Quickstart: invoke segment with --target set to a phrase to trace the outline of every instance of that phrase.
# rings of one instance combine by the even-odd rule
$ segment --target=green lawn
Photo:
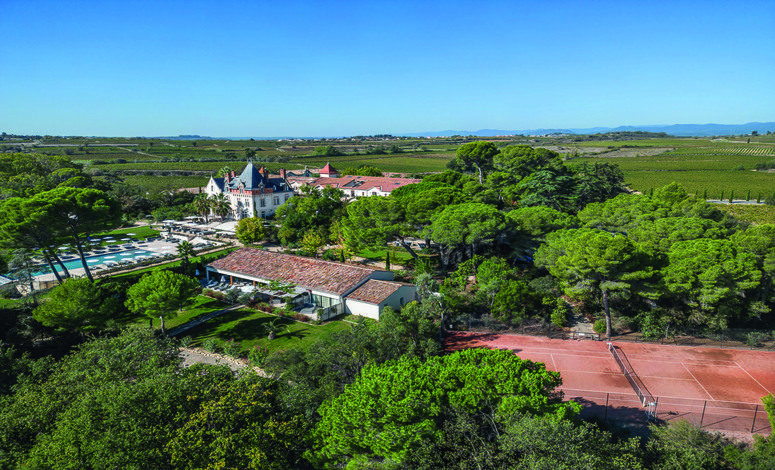
[[[271,352],[293,348],[306,350],[312,344],[323,337],[333,332],[346,330],[352,326],[349,322],[333,321],[320,325],[316,325],[299,322],[284,317],[281,322],[289,327],[288,331],[280,332],[274,340],[268,340],[264,325],[278,317],[270,314],[245,308],[239,310],[228,312],[190,330],[188,334],[192,339],[192,345],[201,346],[206,339],[215,338],[220,344],[232,339],[240,344],[242,350],[247,351],[257,345],[267,349]]]
[[[228,308],[229,304],[211,298],[203,295],[200,295],[195,298],[194,303],[183,311],[183,312],[172,318],[165,320],[165,328],[168,330],[183,324],[201,315]],[[144,316],[138,316],[132,324],[143,326],[149,325],[148,317]],[[153,322],[153,328],[160,329],[160,322],[157,317]]]
[[[135,227],[131,227],[118,229],[94,235],[100,237],[108,235],[114,236],[119,235],[124,235],[128,233],[132,233],[134,238],[139,239],[145,239],[158,236],[160,232],[158,230],[154,229],[149,226],[139,226]]]

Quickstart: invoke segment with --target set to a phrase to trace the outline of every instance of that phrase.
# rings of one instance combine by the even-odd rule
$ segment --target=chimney
[[[264,178],[264,179],[268,179],[269,175],[269,173],[267,169],[266,169],[263,165],[259,171]]]
[[[235,178],[236,177],[236,173],[233,169],[230,173],[231,178]]]
[[[286,170],[283,168],[282,167],[279,171],[280,176],[282,179],[286,179]]]

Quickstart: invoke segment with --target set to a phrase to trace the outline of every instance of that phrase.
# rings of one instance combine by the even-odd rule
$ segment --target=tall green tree
[[[484,248],[506,240],[509,236],[504,215],[493,206],[479,203],[465,203],[446,207],[443,211],[433,217],[433,222],[427,229],[427,236],[441,245],[442,264],[448,264],[452,251],[456,250],[469,258],[479,253]]]
[[[412,234],[412,228],[407,224],[405,209],[403,204],[391,197],[382,197],[377,196],[361,198],[349,204],[346,208],[346,216],[342,218],[341,223],[342,234],[349,249],[356,252],[365,247],[382,247],[393,241],[398,241],[414,258],[418,257],[405,238]]]
[[[57,263],[65,278],[69,277],[69,272],[58,255],[57,245],[65,239],[51,222],[48,204],[35,198],[24,199],[16,197],[7,199],[0,204],[0,245],[9,248],[21,248],[39,253],[52,271],[60,284],[62,281],[62,277],[53,264]]]
[[[307,446],[306,423],[301,416],[288,416],[283,410],[278,396],[279,388],[275,381],[261,378],[254,374],[242,375],[222,393],[206,397],[198,410],[187,416],[182,426],[178,428],[165,447],[174,468],[227,468],[281,470],[309,468],[309,464],[302,458]]]
[[[523,178],[540,169],[546,166],[551,162],[559,159],[559,154],[544,148],[535,148],[525,145],[510,145],[503,148],[500,153],[494,156],[494,167],[499,171],[515,176],[519,179]]]
[[[67,330],[88,333],[100,330],[119,308],[118,300],[106,294],[99,286],[85,278],[70,278],[50,291],[47,301],[33,310],[33,317],[46,326],[55,327]]]
[[[243,245],[251,245],[262,241],[267,238],[267,230],[262,219],[260,218],[253,217],[249,218],[243,218],[238,221],[235,232],[238,239]]]
[[[174,316],[183,308],[190,304],[194,296],[201,290],[201,286],[196,280],[189,277],[164,270],[156,270],[153,272],[145,275],[135,284],[130,287],[127,292],[127,299],[125,303],[128,309],[134,313],[145,314],[149,319],[149,323],[152,328],[153,318],[159,318],[162,334],[166,335],[164,320]]]
[[[222,220],[232,211],[230,202],[228,196],[222,193],[218,193],[209,197],[209,204],[214,214],[218,216]]]
[[[212,209],[212,201],[205,193],[197,194],[191,204],[193,209],[196,213],[201,215],[205,218],[205,222],[209,224],[209,215]]]
[[[344,194],[341,190],[328,186],[322,189],[306,186],[301,189],[301,195],[292,197],[284,204],[277,208],[275,217],[281,224],[277,235],[284,244],[299,242],[309,230],[329,232],[332,224],[342,217],[346,203],[344,199]]]
[[[696,324],[706,325],[714,329],[722,329],[727,327],[731,319],[740,318],[742,312],[748,312],[746,307],[748,294],[759,286],[763,274],[758,268],[754,254],[739,249],[731,240],[716,240],[703,238],[675,243],[668,253],[669,264],[663,269],[663,281],[667,290],[675,296],[689,314],[689,320]]]
[[[89,280],[93,281],[93,277],[85,259],[84,250],[84,242],[91,234],[115,227],[121,220],[119,205],[102,191],[94,189],[68,188],[59,188],[38,194],[30,202],[38,205],[46,213],[47,223],[51,224],[60,239],[64,238],[69,240],[80,256],[82,265]]]
[[[466,172],[474,172],[478,173],[479,183],[483,184],[485,174],[493,169],[493,159],[500,151],[496,145],[492,142],[486,141],[477,141],[464,144],[457,149],[455,159],[451,161],[449,166],[451,169]]]
[[[601,298],[606,323],[606,337],[611,338],[611,316],[609,304],[609,296],[612,291],[631,292],[637,283],[652,276],[650,265],[647,259],[626,236],[593,229],[571,229],[557,231],[548,235],[545,241],[535,253],[535,264],[548,270],[551,274],[565,283],[566,292],[574,297],[588,291]]]
[[[59,361],[44,359],[33,367],[46,372],[34,374],[22,384],[16,384],[13,395],[6,398],[0,408],[0,467],[7,468],[172,468],[165,446],[185,420],[199,409],[202,402],[226,393],[234,376],[228,369],[214,366],[181,368],[179,352],[173,344],[154,337],[153,333],[134,329],[115,337],[96,339],[83,344]]]
[[[406,358],[366,367],[358,379],[336,398],[323,404],[320,409],[321,419],[313,432],[319,446],[318,456],[324,461],[336,465],[349,465],[355,468],[364,468],[381,463],[400,467],[410,452],[426,441],[437,441],[443,437],[440,426],[444,415],[455,410],[471,414],[483,414],[490,423],[494,432],[511,416],[522,413],[553,416],[558,419],[575,415],[579,407],[573,403],[563,403],[553,390],[561,383],[559,373],[547,371],[543,364],[523,360],[507,350],[470,349],[443,356],[433,357],[424,362],[416,358]]]

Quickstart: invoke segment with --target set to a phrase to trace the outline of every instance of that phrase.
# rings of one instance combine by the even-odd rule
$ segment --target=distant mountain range
[[[462,130],[449,130],[434,132],[423,132],[403,134],[401,135],[416,137],[428,136],[433,137],[440,137],[456,135],[469,136],[529,135],[564,134],[592,134],[612,132],[626,132],[641,131],[658,133],[662,132],[676,136],[700,136],[731,135],[750,134],[753,130],[761,134],[768,131],[775,132],[775,122],[751,122],[743,124],[683,124],[604,127],[580,128],[544,128],[517,130],[483,129],[474,131]]]
[[[756,131],[760,134],[764,134],[768,131],[775,133],[775,122],[751,122],[743,124],[683,124],[604,127],[578,128],[545,128],[514,130],[492,129],[482,129],[474,131],[466,130],[452,130],[406,133],[396,133],[395,136],[419,137],[444,137],[456,135],[469,136],[536,135],[559,134],[593,134],[613,132],[631,132],[640,131],[658,133],[662,132],[675,136],[687,137],[694,136],[701,137],[731,135],[744,135]],[[239,140],[248,140],[250,137],[214,137],[189,134],[185,135],[154,137],[170,140],[209,140],[216,139]],[[350,136],[308,136],[304,137],[296,136],[252,137],[257,140],[270,140],[303,138],[307,139],[349,137]]]

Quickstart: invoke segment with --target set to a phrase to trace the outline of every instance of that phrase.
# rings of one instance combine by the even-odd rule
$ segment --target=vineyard
[[[329,163],[340,169],[365,165],[375,167],[385,172],[415,174],[444,171],[448,162],[454,158],[456,148],[468,139],[458,137],[435,139],[378,139],[356,138],[333,141],[295,140],[203,140],[46,138],[43,146],[28,150],[53,155],[61,155],[83,164],[99,175],[104,176],[112,172],[148,190],[169,189],[204,185],[209,175],[227,166],[237,171],[243,169],[248,155],[274,173],[283,168],[292,171],[307,167],[314,169]],[[517,144],[545,147],[560,152],[571,164],[601,162],[616,164],[623,170],[627,184],[633,189],[645,192],[675,181],[695,194],[718,198],[733,191],[740,197],[751,193],[754,199],[758,194],[767,195],[775,189],[775,173],[763,171],[775,162],[775,142],[771,135],[748,139],[668,138],[647,138],[636,140],[580,140],[573,136],[552,137],[520,137],[494,139],[500,147]],[[315,155],[314,148],[331,144],[343,155],[333,156]],[[15,144],[1,144],[1,150]],[[394,153],[383,153],[389,148]]]

